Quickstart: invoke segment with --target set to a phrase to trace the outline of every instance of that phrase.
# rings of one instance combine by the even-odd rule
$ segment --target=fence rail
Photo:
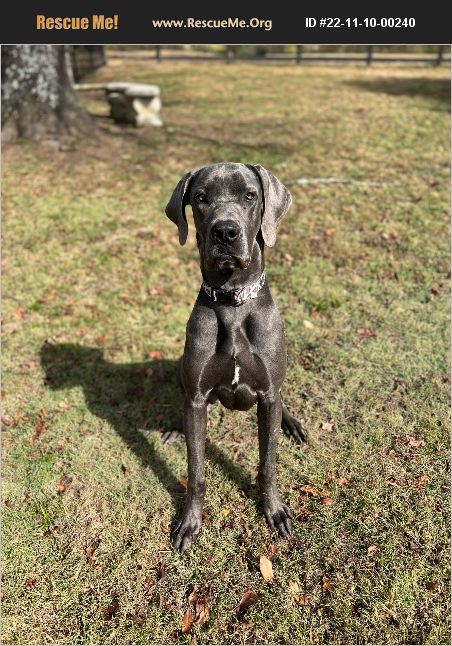
[[[438,46],[436,52],[428,53],[408,53],[398,52],[394,54],[376,51],[374,46],[369,46],[360,52],[348,52],[326,53],[313,51],[302,45],[297,45],[295,53],[273,53],[269,51],[262,54],[257,53],[249,54],[239,51],[233,46],[225,45],[223,51],[199,50],[181,50],[161,45],[157,45],[150,49],[134,51],[128,50],[110,49],[107,55],[111,58],[119,58],[137,60],[144,60],[153,59],[159,61],[171,60],[188,61],[221,61],[231,63],[241,61],[268,62],[293,62],[298,64],[326,62],[331,63],[362,63],[368,66],[377,63],[382,63],[425,64],[435,66],[451,63],[450,49],[445,46]]]

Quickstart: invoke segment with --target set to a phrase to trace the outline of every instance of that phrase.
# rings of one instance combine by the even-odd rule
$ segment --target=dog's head
[[[180,245],[185,244],[188,232],[185,205],[190,204],[193,211],[197,241],[203,267],[208,271],[240,268],[245,269],[250,262],[253,245],[260,231],[266,245],[271,246],[275,245],[277,225],[291,205],[291,196],[287,188],[273,175],[260,165],[250,165],[224,162],[195,169],[185,174],[178,183],[165,210],[166,214],[178,227]]]

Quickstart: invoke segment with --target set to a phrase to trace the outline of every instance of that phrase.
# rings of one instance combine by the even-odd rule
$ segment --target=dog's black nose
[[[238,236],[240,231],[238,226],[236,222],[232,221],[223,221],[219,222],[212,227],[211,234],[212,239],[217,242],[226,243],[232,243]]]

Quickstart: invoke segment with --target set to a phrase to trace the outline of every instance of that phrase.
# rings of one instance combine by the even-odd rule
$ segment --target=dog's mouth
[[[221,271],[228,270],[239,269],[243,270],[249,265],[250,259],[225,253],[221,253],[213,257],[210,257],[207,259],[205,264],[208,271]]]

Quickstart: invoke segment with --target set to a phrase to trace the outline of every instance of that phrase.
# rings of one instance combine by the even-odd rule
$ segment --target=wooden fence
[[[105,48],[101,45],[79,45],[71,47],[70,51],[73,75],[76,82],[80,81],[85,75],[93,71],[106,64]]]
[[[158,61],[172,60],[191,61],[224,61],[230,63],[240,61],[271,62],[292,62],[297,64],[314,63],[362,63],[368,66],[379,63],[424,64],[434,66],[451,63],[450,48],[443,45],[435,47],[436,51],[431,52],[400,52],[380,51],[374,46],[368,46],[356,51],[346,52],[327,52],[311,50],[307,45],[297,45],[293,53],[271,52],[271,46],[261,53],[254,52],[249,54],[240,47],[226,44],[223,48],[207,49],[186,49],[180,46],[176,48],[170,46],[156,45],[142,49],[122,49],[116,47],[109,49],[108,56],[112,58],[145,59],[154,59]]]

